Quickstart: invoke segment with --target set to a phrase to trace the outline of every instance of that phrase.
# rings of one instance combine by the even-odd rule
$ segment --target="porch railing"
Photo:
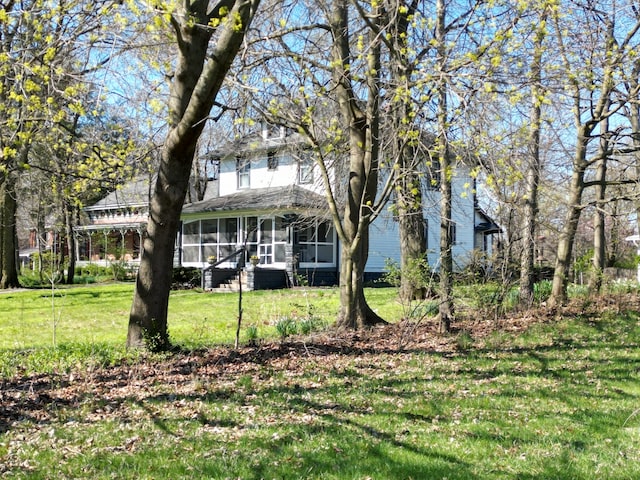
[[[219,265],[237,257],[242,254],[246,251],[246,247],[241,247],[241,248],[219,260],[214,263],[209,265],[202,270],[201,281],[201,288],[204,289],[205,287],[205,282],[206,272],[210,271]],[[236,269],[239,274],[244,264],[244,254],[236,264]]]

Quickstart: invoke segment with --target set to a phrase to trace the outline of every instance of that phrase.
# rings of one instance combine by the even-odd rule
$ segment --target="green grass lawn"
[[[125,344],[128,318],[132,300],[133,283],[120,284],[60,287],[54,291],[43,289],[0,293],[0,350],[48,347],[55,344],[74,343],[94,343]],[[190,347],[233,342],[238,315],[238,294],[206,293],[194,290],[171,292],[168,320],[170,335],[175,343]],[[260,336],[274,334],[274,325],[282,318],[299,318],[316,317],[327,323],[334,321],[338,310],[338,289],[304,289],[243,292],[243,326],[256,325]],[[397,320],[400,314],[395,297],[395,289],[368,289],[368,297],[374,309],[389,320]]]
[[[157,355],[86,364],[91,335],[82,342],[53,349],[46,347],[51,337],[44,333],[38,351],[85,359],[77,364],[67,361],[64,369],[43,375],[37,372],[17,378],[0,378],[0,478],[177,479],[445,479],[640,479],[640,314],[634,309],[609,309],[596,316],[584,314],[534,324],[524,331],[499,331],[471,340],[464,350],[455,349],[456,336],[444,337],[444,348],[335,348],[318,342],[265,344],[236,351],[224,348],[173,355]],[[215,321],[221,316],[223,300],[193,292],[175,292],[171,325],[176,338],[187,340],[188,329],[180,330],[181,319],[197,313],[196,304],[211,305],[217,315],[203,315]],[[257,322],[290,313],[288,292],[262,292],[246,298],[256,302]],[[107,287],[103,305],[83,296],[82,303],[96,311],[95,322],[102,323],[102,305],[126,311],[111,329],[125,327],[127,302],[115,299],[130,286]],[[335,291],[308,291],[315,305],[335,305]],[[96,338],[118,343],[125,335],[105,328]],[[3,335],[11,318],[28,318],[26,306],[0,321]],[[392,304],[393,292],[378,291],[379,300]],[[33,305],[41,301],[35,292],[26,292]],[[228,305],[232,325],[235,305]],[[203,333],[202,338],[215,339],[215,335]],[[52,366],[43,358],[43,370]],[[50,328],[45,317],[41,328]],[[68,314],[72,302],[66,296]]]

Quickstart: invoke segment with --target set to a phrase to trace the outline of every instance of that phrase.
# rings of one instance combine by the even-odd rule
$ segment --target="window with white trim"
[[[190,222],[184,222],[182,230],[182,263],[186,264],[193,263],[206,263],[209,257],[214,257],[220,260],[231,254],[237,249],[238,230],[238,219],[234,218],[210,219],[197,220]]]
[[[308,158],[304,158],[299,161],[298,170],[298,184],[309,184],[313,183],[314,179],[314,165],[312,160]]]
[[[334,264],[335,260],[335,252],[334,229],[331,221],[324,221],[318,220],[306,226],[301,226],[296,230],[295,241],[298,257],[299,264]]]
[[[237,158],[236,161],[236,166],[238,187],[239,189],[246,188],[250,188],[250,180],[251,162],[249,159]]]

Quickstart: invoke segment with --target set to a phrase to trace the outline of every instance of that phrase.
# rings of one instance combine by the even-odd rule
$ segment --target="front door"
[[[286,261],[285,254],[285,248],[287,241],[287,229],[283,224],[283,219],[280,217],[267,217],[259,219],[258,238],[258,251],[259,263],[263,265],[284,266]]]

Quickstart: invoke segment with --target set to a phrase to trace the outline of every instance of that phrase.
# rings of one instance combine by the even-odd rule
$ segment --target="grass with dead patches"
[[[432,353],[424,351],[323,351],[321,346],[243,363],[230,353],[225,359],[188,354],[142,358],[126,366],[79,373],[81,381],[63,375],[46,390],[38,389],[36,378],[31,389],[14,385],[6,390],[4,402],[21,402],[21,415],[0,427],[0,475],[9,478],[175,479],[198,478],[420,479],[429,478],[468,479],[640,479],[640,314],[625,311],[594,317],[579,316],[536,325],[522,333],[488,337],[457,353]]]

